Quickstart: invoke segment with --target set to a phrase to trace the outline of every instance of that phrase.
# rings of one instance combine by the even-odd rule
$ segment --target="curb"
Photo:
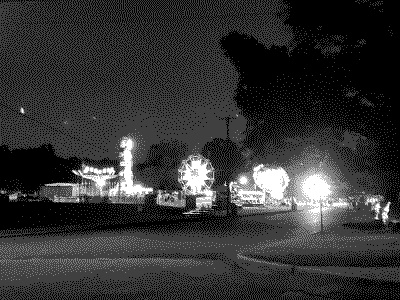
[[[400,283],[399,272],[400,274],[400,267],[390,267],[392,268],[384,267],[367,268],[357,267],[336,267],[332,266],[324,267],[311,267],[290,265],[274,262],[253,259],[240,254],[237,255],[239,260],[243,260],[246,262],[239,262],[239,264],[251,273],[267,273],[272,270],[276,270],[289,272],[294,276],[298,272],[305,272],[313,274],[327,274],[345,277],[351,277],[362,278],[370,280],[382,280]]]
[[[327,274],[345,277],[351,277],[362,278],[372,280],[381,280],[400,283],[400,267],[348,267],[326,266],[322,267],[312,266],[300,266],[287,264],[248,257],[244,254],[238,253],[237,256],[240,265],[248,271],[252,273],[259,273],[264,274],[269,272],[272,270],[276,270],[289,272],[294,276],[298,272],[305,272],[313,274]]]

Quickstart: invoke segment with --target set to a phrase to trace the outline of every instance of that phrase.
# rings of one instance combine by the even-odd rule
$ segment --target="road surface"
[[[246,217],[148,227],[92,232],[6,238],[0,239],[0,257],[1,281],[0,294],[2,299],[51,299],[65,297],[72,299],[100,299],[101,294],[118,299],[169,299],[209,299],[214,296],[223,299],[256,299],[261,296],[272,299],[284,293],[292,293],[298,299],[314,299],[306,293],[316,293],[320,295],[317,299],[325,299],[351,293],[346,287],[350,284],[354,288],[369,284],[360,294],[377,290],[385,292],[391,290],[391,286],[380,283],[379,288],[369,281],[345,278],[339,276],[314,274],[293,275],[275,270],[269,271],[268,277],[246,271],[237,264],[237,253],[260,243],[272,242],[293,237],[306,236],[318,230],[318,221],[313,212],[293,212],[263,214]],[[334,215],[325,210],[327,227],[333,228],[350,216],[343,208]]]

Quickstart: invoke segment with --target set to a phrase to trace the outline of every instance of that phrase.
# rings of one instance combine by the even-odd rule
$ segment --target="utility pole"
[[[231,202],[231,198],[230,187],[229,187],[231,179],[230,171],[232,171],[229,169],[225,171],[227,172],[226,180],[229,181],[226,183],[227,189],[227,198],[226,205]],[[226,137],[226,141],[229,142],[230,142],[229,128],[230,122],[231,119],[235,119],[235,117],[228,116],[224,117],[221,117],[219,118],[225,120],[227,133]]]
[[[323,219],[322,204],[322,197],[320,197],[320,212],[321,228],[321,233],[323,233]],[[319,166],[320,170],[322,168],[322,164],[325,162],[326,156],[326,150],[324,153],[324,157],[322,161],[321,161]]]
[[[120,203],[120,196],[121,182],[121,176],[117,177],[119,178],[118,183],[118,203]]]

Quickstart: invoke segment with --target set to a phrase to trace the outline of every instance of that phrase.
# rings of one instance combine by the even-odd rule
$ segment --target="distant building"
[[[67,183],[55,183],[51,184],[45,184],[47,185],[41,187],[40,194],[41,197],[45,197],[50,199],[55,202],[79,202],[79,197],[80,193],[79,188],[80,190],[79,184]]]

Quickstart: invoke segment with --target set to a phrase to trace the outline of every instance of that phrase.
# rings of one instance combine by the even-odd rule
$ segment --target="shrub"
[[[144,201],[144,205],[147,207],[153,207],[157,206],[157,195],[155,194],[147,194],[146,196],[145,194]]]
[[[185,210],[189,210],[188,211],[196,209],[196,196],[192,195],[186,195],[185,197],[186,203]]]

